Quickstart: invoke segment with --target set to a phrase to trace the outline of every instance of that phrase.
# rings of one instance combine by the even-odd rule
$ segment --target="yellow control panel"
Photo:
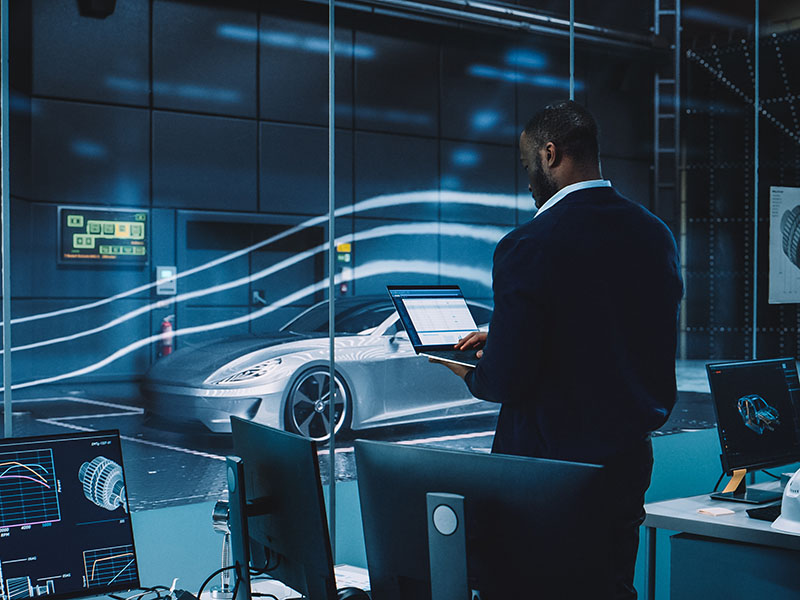
[[[142,211],[128,210],[107,210],[60,207],[61,261],[78,263],[107,260],[119,261],[127,263],[142,264],[147,263],[147,213]]]

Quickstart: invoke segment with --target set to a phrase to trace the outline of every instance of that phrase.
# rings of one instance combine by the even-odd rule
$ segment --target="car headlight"
[[[282,358],[273,358],[241,370],[233,374],[214,381],[208,382],[213,385],[232,384],[247,382],[251,380],[263,377],[273,371],[282,364]]]

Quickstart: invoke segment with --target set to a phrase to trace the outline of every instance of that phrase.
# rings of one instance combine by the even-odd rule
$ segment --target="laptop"
[[[402,324],[416,353],[420,355],[473,368],[477,365],[476,349],[464,350],[457,350],[453,348],[457,341],[469,333],[479,330],[460,289],[457,285],[418,285],[414,286],[386,286],[397,311]]]

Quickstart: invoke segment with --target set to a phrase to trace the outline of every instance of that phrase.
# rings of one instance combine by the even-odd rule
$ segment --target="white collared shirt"
[[[550,198],[547,201],[535,214],[534,218],[538,216],[543,212],[556,204],[567,195],[575,191],[592,188],[605,187],[611,187],[612,185],[609,180],[597,179],[578,182],[569,185],[562,188]]]

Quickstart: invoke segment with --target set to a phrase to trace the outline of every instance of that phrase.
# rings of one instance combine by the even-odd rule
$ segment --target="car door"
[[[381,336],[385,359],[379,369],[381,379],[380,386],[383,408],[386,418],[395,418],[402,421],[439,416],[455,406],[474,400],[463,381],[443,365],[429,362],[427,358],[416,355],[405,331],[396,325]]]

